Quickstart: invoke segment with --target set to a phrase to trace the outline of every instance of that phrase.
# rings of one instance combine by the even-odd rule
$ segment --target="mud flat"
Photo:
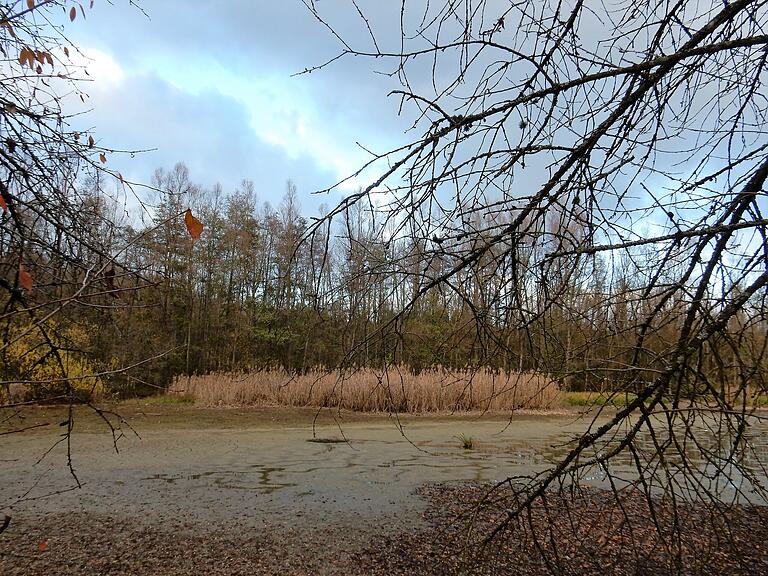
[[[402,511],[418,501],[411,493],[424,483],[467,480],[490,481],[542,469],[565,449],[564,444],[586,424],[574,416],[515,416],[512,420],[488,416],[480,418],[412,417],[399,423],[387,417],[347,415],[341,422],[324,415],[316,422],[314,410],[203,411],[152,406],[143,412],[121,411],[139,436],[123,425],[116,454],[109,429],[86,412],[75,416],[75,428],[71,443],[71,460],[81,489],[67,467],[67,444],[59,442],[64,414],[43,412],[27,418],[27,426],[50,420],[54,425],[0,437],[2,500],[5,510],[28,513],[75,512],[104,512],[152,517],[171,514],[199,522],[234,521],[246,525],[293,524],[297,517],[314,517],[325,524],[402,525]],[[459,435],[473,438],[473,450],[463,449]]]
[[[120,408],[125,421],[117,437],[117,453],[108,427],[84,408],[77,411],[69,452],[79,488],[68,466],[68,445],[60,441],[67,415],[55,407],[27,412],[23,421],[5,420],[8,429],[43,425],[23,433],[0,436],[0,508],[13,518],[10,527],[0,538],[0,573],[8,574],[150,574],[257,574],[372,573],[376,569],[361,561],[361,550],[373,551],[378,543],[401,541],[400,534],[429,530],[428,500],[417,494],[425,484],[471,482],[476,485],[543,470],[568,450],[567,443],[592,421],[574,414],[461,417],[409,417],[400,421],[384,416],[323,414],[310,410],[198,410],[192,407],[127,405]],[[605,478],[598,469],[583,481],[604,487]],[[473,449],[466,450],[460,438],[471,437]]]

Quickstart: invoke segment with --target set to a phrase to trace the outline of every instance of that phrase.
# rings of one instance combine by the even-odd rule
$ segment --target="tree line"
[[[558,380],[562,387],[574,390],[625,390],[627,366],[639,364],[651,376],[681,323],[684,302],[645,296],[639,263],[652,256],[640,245],[611,260],[600,254],[574,254],[563,268],[534,265],[582,240],[588,229],[555,215],[517,240],[512,262],[509,247],[497,244],[450,282],[435,283],[474,246],[445,247],[445,228],[422,231],[405,230],[396,218],[382,224],[380,211],[372,204],[350,206],[332,222],[322,205],[316,218],[303,215],[298,188],[289,180],[277,206],[260,201],[256,183],[247,179],[228,194],[218,185],[208,189],[194,183],[186,166],[181,162],[171,169],[157,169],[151,181],[156,196],[144,208],[144,222],[121,219],[105,188],[112,184],[94,177],[83,182],[80,205],[72,208],[86,218],[79,233],[93,249],[68,255],[78,266],[42,254],[26,260],[36,286],[28,295],[41,303],[34,323],[83,284],[89,289],[44,323],[64,361],[64,374],[46,342],[33,331],[18,339],[30,326],[30,317],[6,315],[6,335],[4,382],[32,382],[31,391],[40,398],[59,395],[65,378],[75,378],[75,388],[87,392],[95,387],[125,395],[165,388],[176,375],[280,368],[300,372],[320,367],[383,368],[397,365],[416,372],[438,366],[454,369],[490,368],[507,372],[540,372]],[[699,371],[710,376],[714,390],[723,390],[744,355],[752,355],[760,366],[766,333],[764,310],[757,301],[735,316],[715,355],[702,354]],[[483,242],[476,230],[503,226],[514,214],[486,211],[457,224],[454,230],[466,230],[469,244]],[[646,318],[660,305],[654,316],[663,320],[649,330],[640,359],[632,342]],[[192,240],[181,216],[189,207],[205,225],[201,238]],[[0,240],[3,262],[13,262],[14,237],[4,233]],[[679,272],[671,265],[657,273],[674,279]],[[757,390],[762,386],[762,371],[753,374]],[[56,234],[42,225],[39,235]],[[15,271],[6,265],[5,278]]]

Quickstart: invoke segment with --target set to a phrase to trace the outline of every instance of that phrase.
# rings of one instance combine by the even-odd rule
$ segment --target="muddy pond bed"
[[[80,488],[68,467],[68,445],[60,440],[68,414],[61,408],[26,409],[22,419],[5,415],[3,431],[30,428],[23,433],[0,435],[0,511],[11,516],[11,524],[0,537],[0,574],[310,574],[461,573],[462,539],[457,540],[461,515],[488,483],[544,471],[566,453],[569,442],[592,421],[574,412],[549,415],[541,414],[388,417],[384,415],[337,414],[295,409],[203,410],[192,407],[126,403],[116,408],[125,420],[114,438],[106,424],[84,406],[76,410],[69,454]],[[768,526],[763,507],[735,507],[733,527],[739,538],[767,537],[758,528]],[[482,573],[542,573],[548,566],[541,560],[511,569],[509,558],[534,557],[522,545],[504,552],[505,562],[490,562]],[[597,509],[607,477],[598,468],[583,477],[588,511]],[[723,554],[719,566],[736,575],[745,564],[756,568],[766,555],[754,544],[742,564]],[[669,551],[649,554],[646,566],[661,574],[676,556]],[[609,533],[595,524],[594,542],[608,542]],[[635,521],[640,525],[649,521],[635,502]],[[650,550],[663,550],[661,543],[647,544]],[[464,439],[472,438],[472,450],[465,449]],[[626,574],[618,568],[603,573]],[[492,515],[479,518],[490,523]]]

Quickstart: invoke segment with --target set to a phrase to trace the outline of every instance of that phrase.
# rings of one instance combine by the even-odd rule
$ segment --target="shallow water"
[[[576,415],[457,418],[446,417],[406,418],[403,429],[386,417],[354,417],[340,425],[326,417],[313,429],[312,413],[275,411],[220,413],[221,418],[200,418],[201,425],[195,426],[195,409],[168,410],[154,407],[154,421],[135,416],[132,423],[142,438],[129,433],[118,442],[120,452],[116,454],[107,427],[84,425],[86,432],[74,433],[71,446],[72,466],[82,486],[79,490],[67,466],[67,444],[54,445],[63,429],[51,425],[28,433],[0,436],[0,510],[33,515],[73,511],[142,516],[158,522],[170,517],[209,524],[238,522],[248,525],[290,524],[320,520],[329,524],[372,526],[401,525],[405,518],[417,522],[421,502],[411,494],[425,482],[499,481],[509,477],[528,476],[550,468],[570,450],[569,442],[592,423],[591,418]],[[633,459],[623,455],[613,460],[609,468],[599,465],[586,467],[577,481],[598,486],[609,486],[609,476],[631,482],[636,476]],[[742,459],[743,470],[764,479],[758,458],[768,453],[768,427],[756,421],[750,431],[754,462]],[[734,478],[747,493],[743,472],[730,461],[731,479],[709,473],[707,459],[693,457],[693,466],[717,488],[734,491]],[[472,437],[473,450],[463,450],[459,435]],[[648,455],[655,452],[650,437],[643,437],[640,446],[647,445]],[[718,446],[714,435],[709,448]]]

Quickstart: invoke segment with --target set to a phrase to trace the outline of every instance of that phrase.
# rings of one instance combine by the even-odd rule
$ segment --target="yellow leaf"
[[[33,280],[31,275],[24,269],[23,265],[20,265],[18,274],[19,282],[20,286],[27,291],[31,291],[33,288]]]
[[[204,227],[202,223],[193,215],[190,209],[187,209],[185,215],[185,223],[188,231],[190,235],[194,240],[198,239],[201,235],[203,231]]]

